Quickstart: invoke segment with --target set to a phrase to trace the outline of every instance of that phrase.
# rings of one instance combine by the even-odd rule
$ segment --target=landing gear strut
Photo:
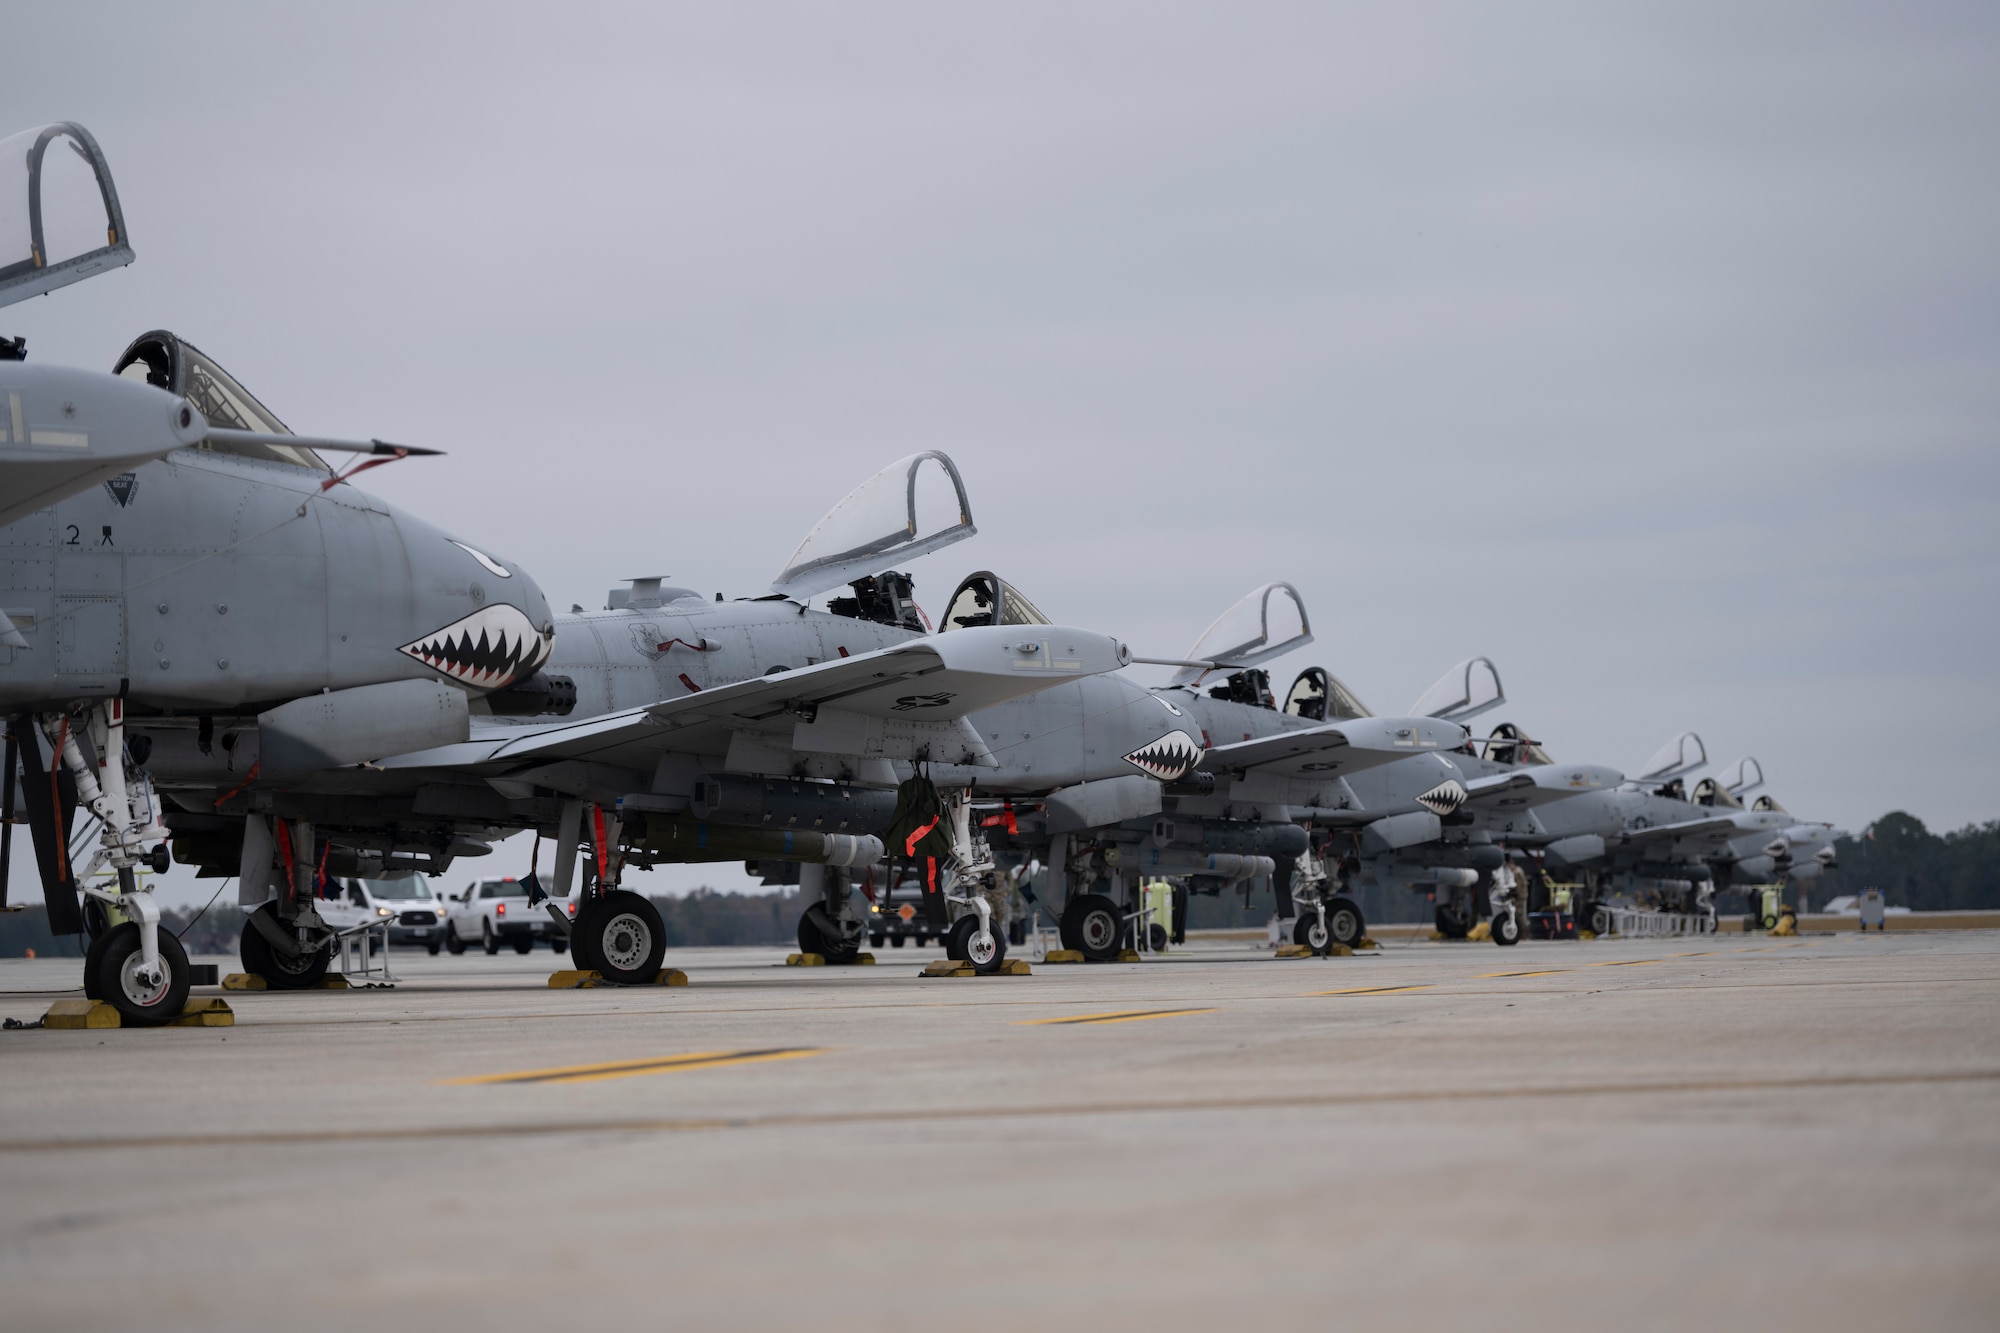
[[[1336,944],[1353,950],[1367,933],[1362,909],[1353,899],[1335,890],[1339,886],[1325,871],[1323,862],[1309,849],[1299,860],[1293,894],[1298,906],[1297,922],[1294,927],[1294,943],[1310,948],[1317,954],[1325,955]]]
[[[123,733],[124,700],[113,699],[94,704],[82,720],[96,754],[95,766],[84,758],[75,719],[68,715],[41,719],[42,729],[74,783],[78,801],[102,824],[98,849],[75,882],[97,910],[90,915],[103,920],[106,909],[117,909],[126,921],[112,929],[95,933],[87,960],[86,994],[114,1005],[126,1023],[160,1025],[181,1013],[191,981],[186,956],[175,937],[160,930],[160,914],[149,887],[140,885],[136,868],[148,864],[164,870],[164,862],[146,847],[157,843],[162,856],[167,832],[161,824],[149,779],[128,754]],[[107,865],[116,872],[117,891],[89,882]],[[11,768],[4,778],[11,788],[15,780]]]

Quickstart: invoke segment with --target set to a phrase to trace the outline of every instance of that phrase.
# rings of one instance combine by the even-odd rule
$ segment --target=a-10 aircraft
[[[181,746],[214,759],[242,787],[318,761],[329,717],[367,699],[379,740],[451,735],[464,724],[471,694],[516,685],[546,657],[553,622],[539,588],[515,566],[347,486],[321,455],[339,451],[373,456],[363,467],[429,450],[295,437],[212,361],[168,334],[137,340],[109,374],[27,363],[22,339],[0,343],[0,711],[7,717],[5,835],[23,801],[54,931],[75,934],[114,911],[124,923],[93,931],[85,982],[139,1023],[179,1013],[188,988],[188,962],[137,877],[140,867],[166,868],[169,811],[145,774],[149,758]],[[113,180],[99,147],[84,128],[65,122],[0,140],[0,193],[12,249],[0,252],[0,306],[133,261]],[[451,680],[424,660],[426,652],[457,658],[472,680]],[[259,729],[264,758],[236,760],[237,741]]]
[[[1154,877],[1187,878],[1191,891],[1213,893],[1253,879],[1271,882],[1279,917],[1297,917],[1296,940],[1317,949],[1357,943],[1366,929],[1361,908],[1321,866],[1327,848],[1336,838],[1383,850],[1436,836],[1439,802],[1455,807],[1467,799],[1441,755],[1463,743],[1465,731],[1445,712],[1376,718],[1339,682],[1317,667],[1300,673],[1280,710],[1260,664],[1309,644],[1313,637],[1302,601],[1289,583],[1270,583],[1253,590],[1211,623],[1186,658],[1162,663],[1180,668],[1173,680],[1151,693],[1199,738],[1202,758],[1184,778],[1167,784],[1142,807],[1051,805],[1038,817],[1013,816],[1004,844],[1014,856],[1045,863],[1063,892],[1063,944],[1094,959],[1116,956],[1142,914],[1135,895],[1141,880]],[[993,586],[1003,610],[1018,593],[997,580]]]
[[[460,540],[351,487],[320,455],[349,450],[385,461],[428,450],[297,437],[213,360],[169,333],[136,340],[108,374],[26,363],[17,339],[0,365],[0,546],[0,705],[8,719],[4,830],[23,800],[53,931],[92,934],[85,985],[137,1023],[166,1021],[184,1006],[190,967],[137,872],[174,859],[240,880],[246,967],[277,984],[310,985],[325,969],[331,932],[313,906],[321,876],[441,868],[518,826],[547,827],[574,853],[585,807],[598,868],[576,927],[592,924],[630,976],[657,962],[658,916],[643,897],[617,894],[610,859],[631,850],[603,829],[609,795],[649,795],[675,750],[649,744],[663,734],[716,736],[846,765],[938,755],[980,766],[994,761],[963,717],[974,709],[1118,668],[1128,654],[1114,639],[1055,626],[995,627],[945,640],[904,635],[890,646],[851,616],[852,642],[729,650],[731,610],[705,616],[699,659],[645,704],[538,732],[503,720],[573,713],[575,688],[545,672],[557,623],[531,576],[484,545]],[[132,260],[112,179],[99,148],[82,127],[61,123],[0,142],[7,192],[27,213],[22,251],[0,268],[0,305]],[[844,558],[877,561],[886,548],[858,549],[836,525],[801,562],[800,578],[822,579]],[[818,834],[807,860],[879,855],[879,842]],[[454,748],[463,763],[380,765],[393,754]],[[671,650],[626,637],[638,662]],[[616,760],[643,750],[642,770],[621,770]],[[784,828],[769,836],[791,844],[809,836]]]
[[[312,985],[326,969],[331,935],[313,896],[325,876],[437,871],[522,828],[552,840],[556,898],[582,873],[581,907],[570,929],[580,963],[627,982],[658,974],[664,934],[648,899],[618,887],[625,866],[717,859],[793,862],[817,896],[800,921],[801,946],[852,957],[864,932],[848,890],[876,860],[897,802],[935,783],[949,858],[926,904],[957,907],[950,947],[983,968],[999,962],[998,889],[1045,860],[1064,889],[1064,939],[1100,957],[1136,915],[1115,899],[1128,874],[1186,874],[1205,887],[1270,875],[1284,908],[1297,870],[1303,938],[1320,945],[1360,934],[1360,913],[1325,868],[1436,842],[1445,818],[1542,798],[1541,775],[1460,768],[1461,720],[1478,710],[1472,662],[1453,700],[1375,719],[1323,670],[1303,673],[1279,710],[1258,664],[1311,639],[1294,591],[1268,584],[1214,624],[1168,687],[1150,691],[1110,674],[1134,659],[1116,639],[1055,625],[990,572],[961,583],[936,634],[927,633],[899,564],[972,534],[970,504],[951,460],[933,451],[896,462],[832,509],[762,598],[724,602],[651,578],[631,580],[604,611],[555,615],[526,570],[353,488],[358,471],[432,450],[297,436],[216,362],[181,338],[159,330],[136,339],[107,374],[30,364],[18,339],[0,349],[0,701],[8,722],[5,840],[21,800],[55,931],[91,934],[85,987],[140,1023],[179,1012],[190,975],[138,872],[172,859],[239,882],[245,967],[276,985]],[[26,213],[20,254],[0,254],[0,305],[132,262],[123,216],[101,150],[82,127],[60,123],[0,142],[0,198]],[[365,455],[341,472],[323,455]]]

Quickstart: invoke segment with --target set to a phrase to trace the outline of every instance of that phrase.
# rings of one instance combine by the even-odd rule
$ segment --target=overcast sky
[[[528,566],[557,605],[597,606],[617,578],[653,573],[731,596],[762,593],[806,528],[864,474],[916,448],[947,450],[966,475],[980,535],[914,566],[933,613],[963,572],[994,567],[1060,620],[1116,633],[1145,655],[1178,654],[1240,592],[1277,578],[1301,588],[1319,640],[1272,671],[1326,664],[1379,712],[1401,710],[1456,659],[1492,656],[1519,722],[1561,756],[1633,769],[1676,730],[1698,730],[1716,764],[1754,753],[1793,812],[1858,828],[1893,807],[1945,828],[2000,815],[2000,10],[1991,5],[1186,5],[560,7],[15,5],[0,9],[0,133],[71,118],[96,133],[115,173],[138,263],[0,315],[36,360],[103,367],[140,331],[165,325],[212,353],[298,431],[392,438],[450,451],[371,473],[372,490]]]

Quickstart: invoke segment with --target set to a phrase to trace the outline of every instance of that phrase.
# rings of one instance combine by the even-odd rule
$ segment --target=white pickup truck
[[[426,879],[415,874],[393,879],[348,879],[319,902],[319,913],[329,926],[343,930],[365,923],[386,924],[391,945],[414,944],[425,946],[434,956],[446,940],[445,904],[434,896]]]
[[[546,939],[557,953],[568,949],[568,936],[552,921],[546,904],[531,906],[525,884],[511,877],[476,880],[458,894],[448,896],[443,945],[454,954],[462,954],[469,945],[478,944],[488,955],[497,953],[503,942],[510,943],[517,953],[529,954],[537,940]],[[576,912],[574,899],[563,905],[572,919]]]

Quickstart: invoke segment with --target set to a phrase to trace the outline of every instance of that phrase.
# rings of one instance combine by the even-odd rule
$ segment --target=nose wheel
[[[1003,933],[990,929],[982,929],[979,915],[968,914],[955,921],[945,938],[947,958],[971,963],[977,972],[988,975],[997,971],[1005,959],[1006,943]]]
[[[149,1026],[164,1024],[180,1014],[185,1006],[191,983],[188,959],[182,946],[172,932],[160,930],[157,937],[158,960],[150,969],[144,961],[138,924],[124,923],[108,932],[97,962],[96,981],[97,996],[115,1007],[126,1024]]]

